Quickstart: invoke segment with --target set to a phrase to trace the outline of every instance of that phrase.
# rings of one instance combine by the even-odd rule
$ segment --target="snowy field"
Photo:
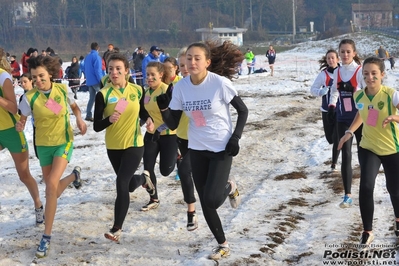
[[[358,51],[363,58],[382,45],[390,52],[398,51],[398,41],[382,37],[356,34],[327,40],[304,43],[292,50],[277,54],[274,77],[267,73],[246,75],[246,71],[233,83],[249,109],[249,117],[241,142],[240,154],[234,158],[231,174],[237,180],[242,197],[242,203],[238,209],[231,209],[228,199],[219,211],[231,249],[231,256],[220,261],[218,265],[333,265],[328,263],[341,261],[349,265],[396,265],[398,258],[396,252],[389,249],[396,241],[393,231],[394,216],[382,171],[377,178],[374,196],[375,204],[374,224],[375,244],[389,247],[378,250],[392,255],[388,258],[383,258],[345,259],[332,257],[355,252],[362,229],[358,203],[359,172],[355,144],[353,160],[355,176],[352,190],[354,203],[351,209],[339,209],[338,204],[342,201],[343,191],[340,172],[330,173],[331,149],[324,137],[319,107],[322,99],[310,96],[309,89],[319,71],[318,61],[329,48],[337,48],[341,38],[353,38],[357,44]],[[86,182],[80,191],[72,188],[66,190],[59,200],[53,229],[50,253],[45,259],[35,259],[34,254],[44,229],[35,226],[33,203],[26,188],[19,180],[9,153],[5,150],[0,152],[1,171],[0,204],[0,265],[182,265],[216,265],[206,257],[217,244],[206,224],[199,203],[196,204],[200,227],[191,233],[186,230],[186,209],[180,185],[173,175],[162,178],[156,165],[160,204],[158,209],[147,212],[140,211],[141,206],[148,202],[149,197],[145,190],[140,188],[131,194],[131,204],[124,226],[120,245],[105,239],[103,235],[113,223],[113,213],[115,196],[115,177],[106,153],[104,142],[104,132],[95,133],[92,126],[89,122],[86,136],[76,135],[72,159],[65,174],[69,174],[76,165],[82,166],[82,177]],[[31,153],[30,168],[33,176],[37,179],[43,203],[45,186],[41,182],[41,168],[33,153],[31,124],[27,123],[26,131]],[[399,70],[388,70],[384,83],[394,88],[398,86]],[[85,118],[88,93],[79,92],[77,102]],[[264,55],[256,55],[257,68],[269,68]],[[17,89],[16,93],[21,94],[23,89]]]

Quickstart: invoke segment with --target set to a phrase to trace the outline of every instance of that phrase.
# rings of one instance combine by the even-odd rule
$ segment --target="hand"
[[[152,132],[154,129],[154,124],[152,118],[148,117],[146,121],[146,129],[150,132]]]
[[[337,147],[337,150],[341,150],[343,145],[344,145],[344,143],[350,139],[351,137],[352,139],[352,135],[348,133],[345,133],[345,134],[340,140]]]
[[[382,126],[384,129],[387,125],[388,124],[392,122],[396,122],[395,117],[396,117],[395,115],[391,115],[389,116],[383,120]]]
[[[157,142],[159,140],[160,136],[160,132],[158,130],[154,130],[156,131],[154,132],[152,138],[152,142]]]
[[[21,132],[23,131],[25,126],[26,120],[24,121],[20,121],[22,120],[18,121],[15,125],[16,131]]]
[[[157,97],[157,103],[160,110],[163,110],[168,108],[170,102],[170,98],[168,94],[162,94],[158,96]]]
[[[119,119],[121,114],[117,113],[119,112],[115,112],[109,117],[109,121],[112,123],[116,123]]]
[[[324,86],[319,90],[318,94],[319,96],[323,96],[327,94],[329,90],[329,87],[328,86]]]
[[[84,119],[79,118],[81,119],[77,119],[76,122],[77,122],[77,126],[79,129],[81,134],[84,135],[85,135],[85,134],[87,130],[87,124],[82,120]]]
[[[328,112],[327,116],[328,120],[328,121],[331,125],[335,124],[336,116],[335,108],[334,106],[330,106]]]
[[[238,136],[237,136],[233,134],[229,140],[226,146],[225,151],[229,156],[236,156],[238,154],[239,150],[239,140]]]

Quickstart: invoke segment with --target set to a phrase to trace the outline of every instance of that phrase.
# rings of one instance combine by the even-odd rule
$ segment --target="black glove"
[[[330,106],[328,112],[327,116],[329,124],[331,125],[335,124],[336,116],[335,108],[334,106]]]
[[[157,103],[160,110],[163,110],[168,108],[170,102],[170,98],[168,94],[162,94],[158,96],[157,97]]]
[[[229,156],[236,156],[238,154],[239,150],[239,140],[238,136],[234,135],[232,135],[228,142],[226,146],[225,151]]]
[[[152,142],[157,142],[159,140],[160,136],[160,132],[158,130],[154,130],[156,131],[154,132],[152,138]]]

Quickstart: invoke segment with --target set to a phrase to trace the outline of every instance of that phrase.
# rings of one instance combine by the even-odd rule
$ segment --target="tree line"
[[[399,8],[399,0],[246,0],[205,0],[201,1],[193,0],[41,0],[33,1],[11,0],[1,0],[0,5],[0,45],[14,48],[20,46],[26,47],[30,43],[38,45],[50,42],[56,47],[61,46],[62,50],[68,47],[82,48],[87,46],[93,39],[116,42],[122,44],[136,44],[156,43],[160,45],[180,46],[184,42],[198,39],[200,35],[195,33],[195,29],[208,27],[211,22],[214,27],[226,27],[235,26],[249,29],[244,39],[257,41],[268,40],[269,32],[293,32],[293,8],[295,12],[295,26],[309,26],[310,21],[314,21],[314,31],[324,32],[337,27],[348,26],[351,19],[351,3],[392,3],[395,11]],[[15,27],[15,6],[22,2],[36,2],[36,16],[24,27]]]

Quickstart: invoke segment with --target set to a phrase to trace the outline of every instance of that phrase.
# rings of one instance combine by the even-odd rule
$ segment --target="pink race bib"
[[[145,96],[144,101],[145,104],[149,103],[151,98],[150,96]]]
[[[352,107],[351,98],[343,98],[344,108],[346,112],[350,112],[352,111]]]
[[[46,107],[50,110],[55,114],[58,115],[61,110],[62,110],[62,106],[55,101],[51,98],[49,98],[45,104],[45,108]]]
[[[128,104],[128,100],[127,102],[126,99],[122,98],[123,99],[120,99],[117,103],[115,107],[115,111],[116,111],[120,114],[122,114],[125,110]]]
[[[374,127],[377,125],[378,115],[378,110],[373,109],[369,109],[368,115],[366,123],[371,126]]]
[[[200,111],[193,111],[191,112],[192,116],[192,117],[195,123],[196,127],[201,127],[206,126],[206,122],[205,117],[204,117],[202,112]]]

